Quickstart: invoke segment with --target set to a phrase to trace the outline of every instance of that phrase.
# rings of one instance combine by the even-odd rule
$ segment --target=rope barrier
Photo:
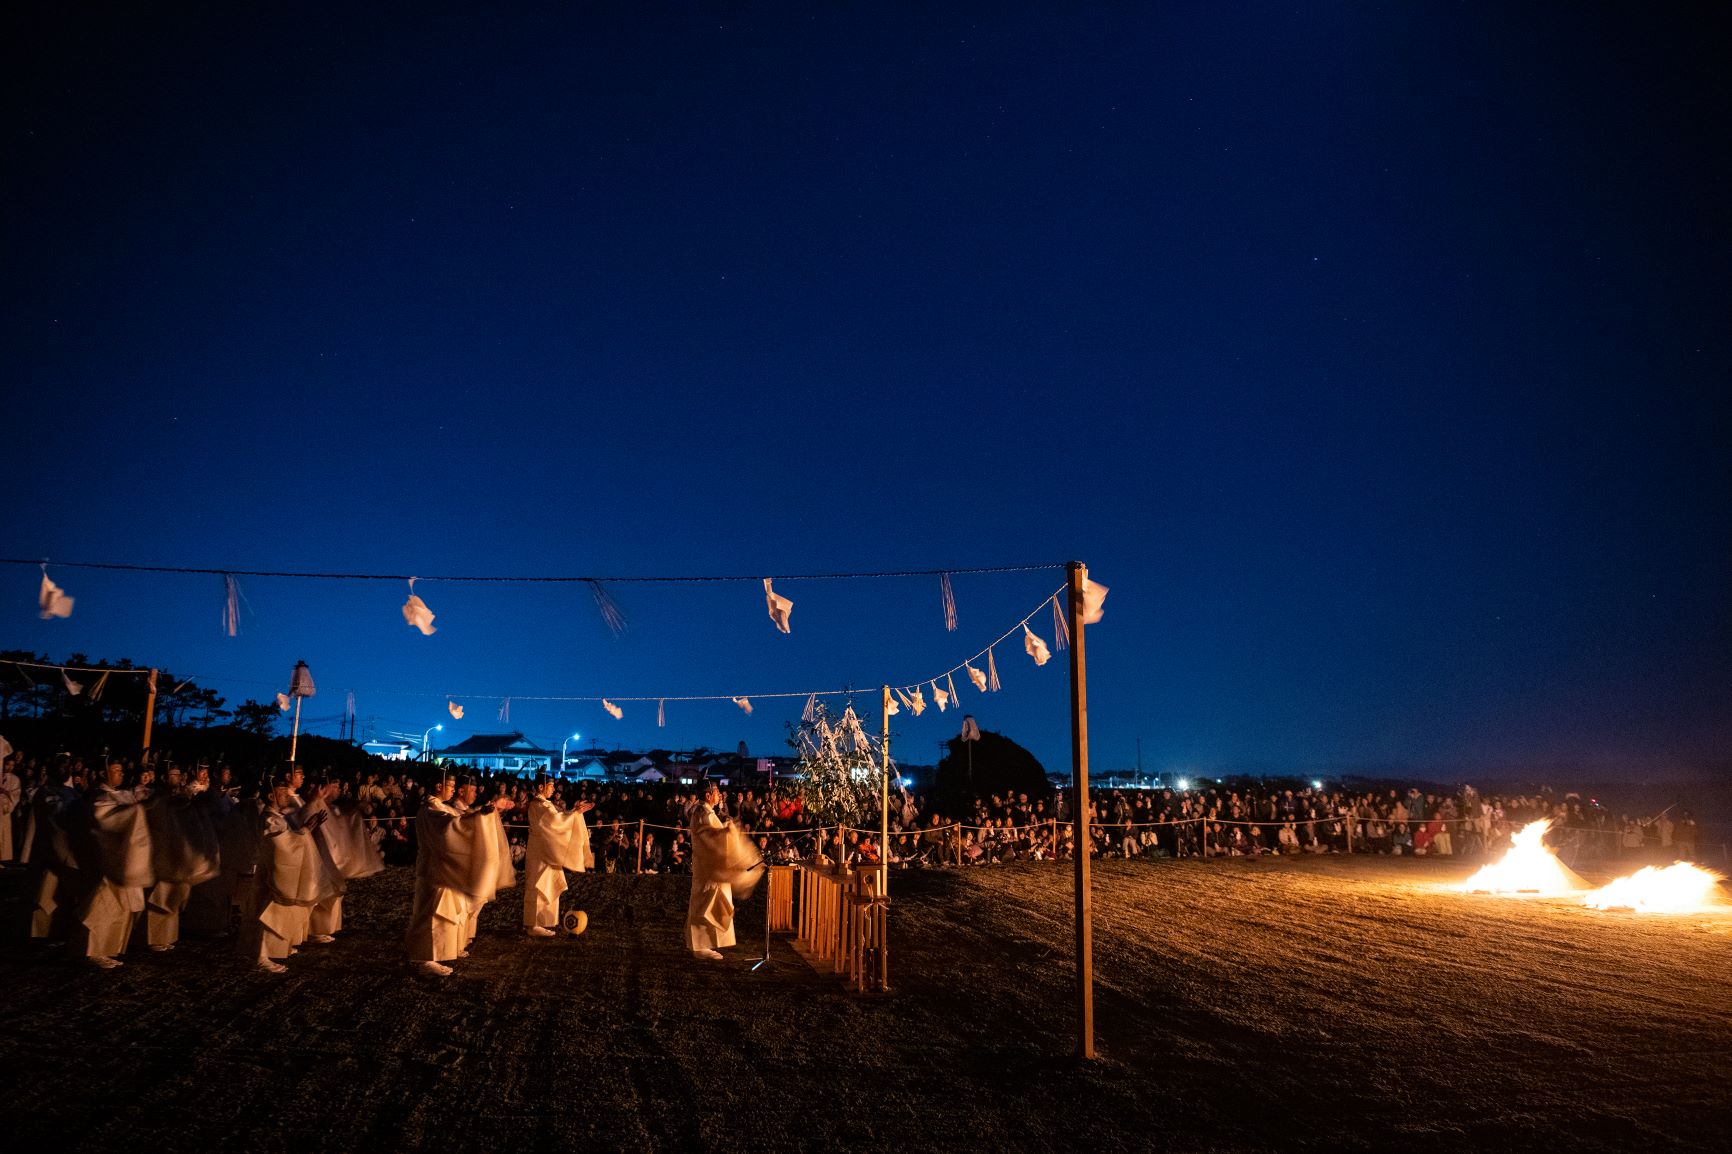
[[[23,667],[66,671],[147,675],[152,672],[149,668],[101,666],[94,667],[32,662],[13,659],[0,660],[0,664]]]
[[[984,826],[953,822],[891,831],[893,849],[898,840],[914,839],[917,846],[930,834],[943,834],[943,843],[927,850],[948,856],[953,851],[960,855],[968,849],[959,837],[954,843],[948,835],[972,832],[1013,833],[1064,829],[1074,836],[1074,819],[1050,819],[1011,826]],[[1266,826],[1347,824],[1348,817],[1264,820],[1216,819],[1203,816],[1140,822],[1091,822],[1091,828],[1102,833],[1195,825]],[[880,829],[842,824],[786,829],[741,829],[742,834],[751,838],[797,838],[843,831],[865,835],[860,852],[875,859]],[[1358,818],[1358,823],[1382,820],[1392,825],[1411,824],[1479,825],[1488,819],[1492,827],[1481,831],[1489,837],[1503,835],[1530,819],[1445,818],[1396,820]],[[638,827],[643,831],[686,832],[687,826],[627,820],[596,822],[588,827],[593,831],[620,831]],[[1619,837],[1623,831],[1581,826],[1554,826],[1555,832],[1592,834]],[[367,817],[364,822],[375,828],[382,822],[405,820],[412,829],[412,819]],[[528,828],[529,823],[503,820],[502,824],[514,828]],[[978,855],[987,847],[985,838],[972,843]],[[1229,856],[1224,853],[1205,853],[1198,856]],[[1271,848],[1269,856],[1281,856]],[[1052,843],[1055,853],[1059,843]]]

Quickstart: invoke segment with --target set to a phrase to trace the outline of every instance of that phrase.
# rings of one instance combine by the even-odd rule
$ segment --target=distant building
[[[573,755],[566,760],[561,776],[570,780],[605,781],[608,777],[607,766],[600,759],[586,755]]]
[[[549,771],[558,752],[537,747],[519,731],[508,734],[477,734],[450,748],[434,751],[433,757],[446,764],[486,771],[525,775]]]
[[[363,744],[362,748],[367,754],[389,760],[412,760],[410,752],[412,747],[410,743],[398,741],[370,741]]]

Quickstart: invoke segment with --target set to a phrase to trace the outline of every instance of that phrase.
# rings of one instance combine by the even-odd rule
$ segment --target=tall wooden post
[[[157,693],[158,670],[152,667],[147,678],[147,700],[144,715],[142,746],[142,756],[147,759],[151,748],[153,724]]]
[[[295,763],[297,754],[298,740],[298,724],[302,698],[297,695],[294,699],[294,710],[291,741],[291,747],[288,760],[291,766]]]
[[[643,871],[643,863],[645,820],[640,818],[638,823],[637,840],[637,859],[636,872],[640,875]]]
[[[883,690],[881,761],[881,835],[878,894],[881,903],[888,895],[889,823],[888,810],[889,781],[891,773],[889,707],[891,696],[891,689],[886,685]],[[887,932],[887,911],[883,904],[876,904],[868,910],[868,916],[874,919],[878,957],[877,989],[881,993],[888,993]]]
[[[888,790],[890,771],[890,740],[889,709],[892,698],[890,689],[887,685],[883,687],[881,763],[881,837],[878,889],[879,896],[888,896],[888,849],[889,845]]]
[[[1070,630],[1071,719],[1074,802],[1076,811],[1073,826],[1073,857],[1075,870],[1077,1055],[1085,1059],[1095,1058],[1092,949],[1092,911],[1090,865],[1091,830],[1090,820],[1084,608],[1081,593],[1088,574],[1084,563],[1072,561],[1068,566],[1068,607]]]

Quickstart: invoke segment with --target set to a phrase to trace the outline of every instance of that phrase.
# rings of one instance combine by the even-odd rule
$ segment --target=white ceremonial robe
[[[13,830],[14,816],[22,802],[22,782],[16,775],[0,771],[0,862],[10,862],[15,854]]]
[[[466,812],[429,795],[416,816],[417,855],[414,900],[405,940],[410,960],[445,962],[461,956],[468,947],[480,908],[500,890],[516,883],[502,822],[492,808]]]
[[[144,911],[144,892],[155,880],[152,868],[150,834],[143,802],[148,792],[104,789],[95,796],[90,817],[90,829],[99,877],[79,916],[86,931],[86,956],[115,957],[125,952],[139,914]]]
[[[250,911],[243,919],[243,929],[238,945],[243,957],[255,961],[285,959],[307,936],[309,910],[326,895],[326,879],[306,824],[325,807],[321,798],[303,806],[293,801],[282,810],[268,805],[262,812],[262,836]]]
[[[560,918],[560,896],[567,890],[566,869],[582,873],[594,864],[587,824],[581,812],[561,812],[549,799],[534,797],[528,804],[529,831],[524,873],[523,924],[527,927],[556,927]]]
[[[364,820],[354,805],[328,808],[326,820],[318,826],[313,835],[321,864],[327,876],[328,896],[312,907],[309,916],[309,932],[314,935],[336,935],[343,927],[343,898],[349,881],[378,874],[384,867],[382,856],[367,833]]]
[[[208,800],[182,795],[157,794],[146,805],[151,838],[153,871],[157,880],[147,893],[145,909],[147,940],[150,946],[173,946],[180,938],[181,914],[194,887],[219,875],[219,847]]]
[[[686,919],[687,946],[692,950],[718,949],[736,944],[733,920],[735,897],[748,898],[762,872],[755,867],[760,855],[735,827],[721,820],[712,806],[702,804],[695,806],[687,823],[692,843],[692,889]]]
[[[65,783],[39,789],[32,801],[23,846],[22,861],[42,869],[31,925],[31,938],[65,940],[71,936],[92,878],[80,867],[73,850],[74,836],[71,826],[78,821],[79,794]]]
[[[217,876],[192,888],[181,918],[181,932],[192,936],[215,938],[227,936],[237,923],[238,917],[251,911],[252,882],[257,869],[261,836],[261,804],[255,799],[239,801],[227,793],[213,790],[208,795],[212,822],[219,844]]]

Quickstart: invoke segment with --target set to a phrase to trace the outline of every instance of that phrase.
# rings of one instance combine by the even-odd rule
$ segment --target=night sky
[[[1561,772],[1658,777],[1727,764],[1732,675],[1729,353],[1728,9],[1703,5],[589,5],[224,5],[203,7],[7,4],[2,349],[6,558],[399,574],[748,575],[1084,562],[1113,592],[1088,642],[1094,765],[1184,772],[1421,770],[1454,779]],[[777,583],[796,602],[791,636],[772,629],[758,584],[609,585],[631,626],[615,641],[583,587],[419,583],[440,630],[425,638],[402,622],[403,584],[246,579],[241,637],[221,636],[219,578],[50,570],[78,605],[69,620],[38,620],[35,569],[9,565],[0,647],[131,659],[195,676],[236,702],[281,690],[301,657],[319,680],[313,730],[332,734],[350,687],[364,728],[570,735],[633,748],[706,745],[777,754],[800,701],[671,705],[662,731],[651,706],[531,703],[531,695],[756,694],[912,682],[973,654],[1060,587],[1059,571],[956,577],[960,629],[944,632],[937,578]],[[966,712],[1069,768],[1065,655],[1036,670],[1016,636],[996,651],[1002,694],[962,689]],[[901,759],[931,763],[959,715],[896,718]],[[451,725],[443,695],[462,694],[468,716]]]

